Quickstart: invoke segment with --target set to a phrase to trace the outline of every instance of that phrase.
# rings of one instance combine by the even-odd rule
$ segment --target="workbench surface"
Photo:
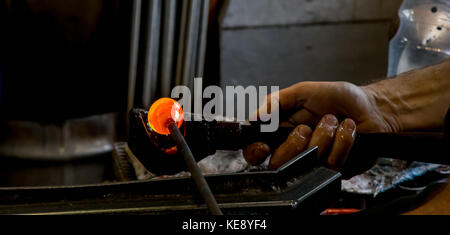
[[[442,190],[433,197],[431,199],[421,206],[411,211],[404,213],[404,215],[450,215],[450,183],[447,183]]]

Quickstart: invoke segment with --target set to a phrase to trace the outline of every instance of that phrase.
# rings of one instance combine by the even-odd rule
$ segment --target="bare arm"
[[[392,79],[384,80],[361,88],[369,95],[369,96],[382,114],[391,124],[397,131],[404,131],[426,129],[434,129],[441,128],[444,121],[444,117],[448,108],[450,107],[450,60],[448,60],[438,65],[428,67],[424,69],[411,71],[400,75]]]

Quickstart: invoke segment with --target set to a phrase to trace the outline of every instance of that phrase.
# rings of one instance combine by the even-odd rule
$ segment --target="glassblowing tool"
[[[149,111],[148,120],[150,126],[153,130],[162,135],[170,135],[172,140],[176,143],[177,149],[182,156],[199,192],[204,200],[211,213],[214,215],[222,215],[222,211],[218,206],[215,198],[200,169],[197,164],[189,147],[179,129],[184,120],[183,111],[180,105],[174,100],[167,98],[163,98],[156,101],[151,107]]]
[[[446,164],[450,164],[448,134],[448,115],[446,116],[446,132],[415,132],[393,133],[357,133],[355,141],[343,171],[344,175],[351,175],[372,164],[379,157],[385,157],[406,160]],[[273,150],[285,140],[292,129],[281,127],[276,132],[260,132],[259,123],[218,121],[184,121],[182,124],[178,123],[180,130],[184,133],[185,139],[197,162],[219,150],[239,150],[254,142],[264,142]],[[130,134],[128,145],[135,155],[150,172],[160,175],[166,175],[175,174],[186,169],[183,159],[177,154],[176,145],[168,135],[158,134],[147,122],[148,112],[141,109],[133,109],[130,113]]]

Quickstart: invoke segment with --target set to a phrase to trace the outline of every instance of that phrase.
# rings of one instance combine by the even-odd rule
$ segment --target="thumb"
[[[258,109],[250,115],[250,120],[253,121],[259,120],[263,120],[269,118],[265,115],[276,112],[286,112],[297,109],[300,109],[306,101],[309,93],[307,87],[309,83],[307,82],[301,82],[294,85],[268,95],[264,98]]]

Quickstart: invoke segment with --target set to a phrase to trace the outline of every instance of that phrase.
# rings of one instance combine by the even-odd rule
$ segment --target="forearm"
[[[441,128],[444,122],[444,118],[447,111],[450,106],[450,59],[438,65],[428,67],[423,69],[411,71],[400,75],[392,79],[388,79],[362,87],[376,105],[385,119],[391,126],[394,131],[405,131]]]

